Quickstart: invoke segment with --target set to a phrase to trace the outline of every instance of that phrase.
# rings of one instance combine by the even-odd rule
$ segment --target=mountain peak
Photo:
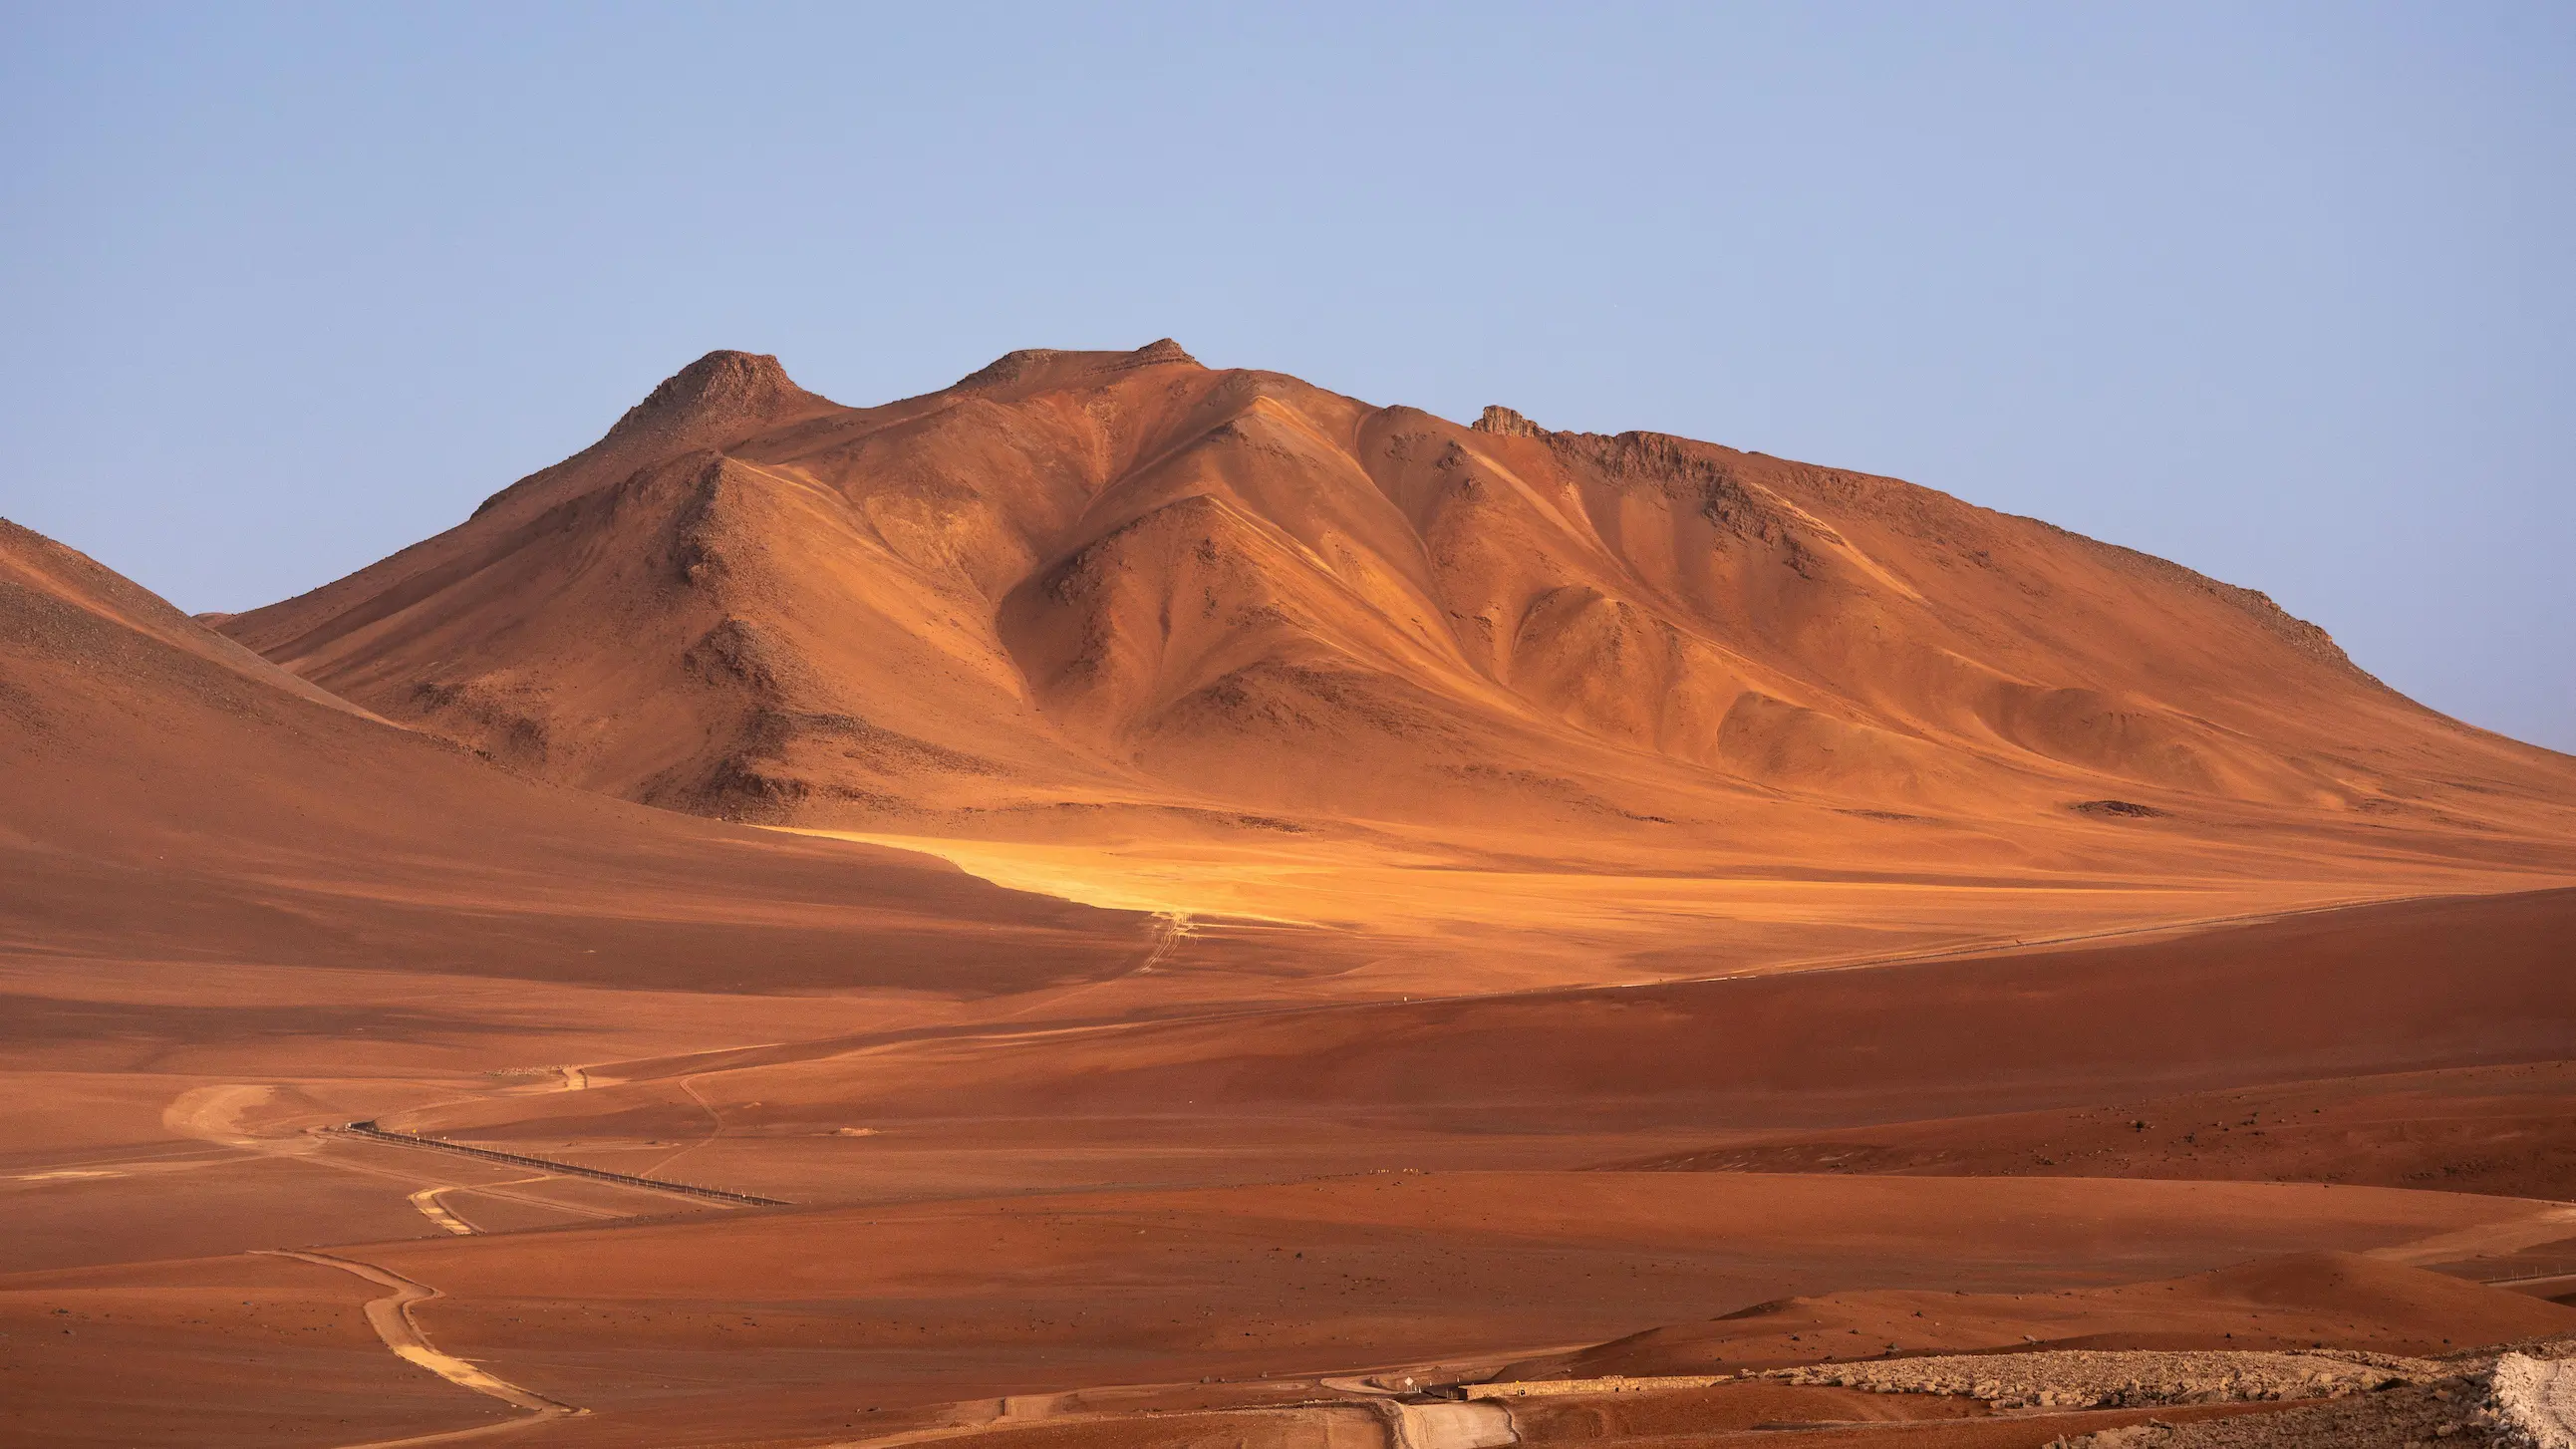
[[[628,410],[610,431],[609,437],[688,432],[768,417],[794,405],[816,400],[791,380],[775,356],[730,350],[713,350],[659,383],[644,400]]]
[[[1168,336],[1131,351],[1072,351],[1050,348],[1022,349],[1007,353],[951,386],[958,388],[1001,387],[1041,380],[1058,380],[1156,365],[1177,364],[1200,367],[1199,361]]]
[[[1005,384],[1017,381],[1065,354],[1060,349],[1044,348],[1015,349],[961,379],[952,386],[960,388]]]
[[[1176,363],[1199,366],[1198,360],[1184,349],[1175,339],[1164,337],[1137,349],[1129,355],[1131,364],[1140,366],[1167,363]]]
[[[568,476],[590,481],[567,486],[587,487],[603,481],[584,472],[585,463],[609,463],[619,477],[640,463],[699,448],[722,448],[795,416],[832,408],[830,401],[802,389],[788,377],[776,356],[721,349],[709,352],[659,383],[642,401],[629,408],[598,442],[566,461],[524,477],[486,498],[473,513],[478,519],[515,501],[559,496],[551,490]]]
[[[1487,405],[1476,422],[1470,425],[1473,430],[1495,435],[1535,437],[1546,431],[1527,417],[1510,408],[1498,405]]]

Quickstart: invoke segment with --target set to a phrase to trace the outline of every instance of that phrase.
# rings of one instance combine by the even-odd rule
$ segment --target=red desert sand
[[[1658,435],[1555,433],[1500,407],[1469,426],[1196,360],[1168,341],[1130,353],[1018,352],[939,392],[859,409],[799,389],[772,358],[716,352],[674,375],[587,450],[498,492],[460,526],[295,600],[197,621],[64,545],[0,524],[0,1439],[38,1445],[1085,1446],[2280,1445],[2539,1442],[2576,1383],[2576,760],[2460,725],[2395,694],[2258,592],[1904,483]]]

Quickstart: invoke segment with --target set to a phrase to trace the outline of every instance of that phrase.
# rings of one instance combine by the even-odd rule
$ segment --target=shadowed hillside
[[[695,989],[909,986],[970,994],[1127,970],[1152,944],[1148,921],[994,888],[920,856],[750,832],[509,777],[444,744],[365,715],[227,641],[88,557],[0,520],[0,955],[302,964]],[[30,1014],[19,1030],[113,1037],[119,1023]],[[197,1017],[220,1034],[228,1014],[209,1002]],[[311,1029],[286,1013],[274,1029]]]

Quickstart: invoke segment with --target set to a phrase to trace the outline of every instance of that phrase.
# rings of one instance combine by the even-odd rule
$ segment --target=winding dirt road
[[[459,1386],[528,1411],[529,1417],[461,1430],[355,1446],[350,1449],[391,1449],[398,1445],[424,1445],[519,1429],[588,1412],[509,1382],[468,1361],[440,1351],[424,1336],[410,1310],[413,1304],[443,1297],[440,1291],[372,1264],[310,1250],[258,1250],[267,1255],[292,1258],[346,1272],[393,1291],[388,1296],[371,1300],[365,1306],[367,1321],[394,1354]]]

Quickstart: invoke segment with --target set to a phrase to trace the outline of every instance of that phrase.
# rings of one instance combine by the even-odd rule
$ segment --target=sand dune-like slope
[[[1881,1352],[1972,1352],[2007,1348],[2298,1349],[2331,1340],[2340,1347],[2403,1355],[2437,1355],[2456,1347],[2576,1333],[2576,1309],[2360,1253],[2318,1252],[2267,1258],[2173,1279],[2043,1293],[1863,1292],[1769,1301],[1706,1321],[1659,1328],[1575,1353],[1513,1365],[1506,1377],[1537,1378],[1707,1374],[1779,1363],[1813,1362],[1825,1352],[1853,1358]]]
[[[1272,1397],[1310,1405],[1336,1397],[1318,1380],[1390,1363],[1532,1361],[1545,1347],[1595,1342],[1797,1296],[1841,1339],[1787,1359],[1877,1357],[1834,1317],[1939,1300],[1970,1312],[1956,1341],[2018,1345],[2020,1333],[2152,1332],[2279,1312],[2305,1325],[2338,1313],[2333,1341],[2419,1342],[2389,1316],[2419,1306],[2430,1337],[2566,1321],[2574,1310],[2396,1270],[2393,1296],[2267,1269],[2203,1290],[2202,1312],[2167,1305],[2163,1281],[2113,1293],[2056,1295],[2323,1249],[2330,1263],[2437,1234],[2526,1221],[2543,1205],[2433,1193],[2262,1185],[1465,1172],[1379,1175],[1179,1192],[1109,1190],[574,1227],[548,1232],[348,1244],[329,1251],[440,1291],[415,1317],[438,1347],[588,1416],[524,1429],[524,1443],[639,1446],[867,1443],[910,1429],[1044,1418],[1109,1385],[1164,1385],[1166,1409]],[[235,1332],[268,1373],[225,1379],[213,1357],[223,1338],[187,1327],[216,1292],[248,1277],[236,1261],[122,1266],[0,1276],[0,1331],[78,1330],[61,1351],[28,1358],[31,1381],[49,1391],[23,1411],[42,1443],[349,1443],[294,1404],[291,1385],[309,1378],[338,1402],[364,1365]],[[101,1380],[121,1369],[126,1381],[198,1391],[210,1410],[196,1429],[109,1398]],[[295,1273],[265,1291],[301,1327],[339,1285]],[[488,1421],[489,1406],[458,1390],[445,1406],[409,1405],[413,1433]],[[1219,1421],[1181,1444],[1242,1443],[1240,1421]],[[258,1438],[261,1412],[302,1432]],[[1149,1442],[1133,1423],[1097,1443]],[[1794,1309],[1768,1327],[1805,1334]],[[1335,1444],[1402,1443],[1368,1432]],[[330,1325],[349,1348],[346,1311]]]
[[[445,744],[369,717],[217,636],[87,558],[13,525],[0,523],[0,950],[59,956],[306,964],[675,986],[914,985],[967,993],[1126,970],[1154,941],[1149,920],[1001,890],[920,857],[749,832],[511,778]]]
[[[2068,1108],[1881,1121],[1831,1131],[1741,1129],[1692,1148],[1618,1163],[1618,1167],[1694,1171],[2272,1179],[2361,1183],[2576,1200],[2576,1063],[2563,1060],[2401,1072],[2359,1072],[2211,1091],[2149,1095],[2100,1094],[2113,1100]],[[2576,1250],[2543,1255],[2532,1271],[2576,1274]],[[2574,1280],[2552,1292],[2576,1292]]]
[[[875,408],[844,407],[799,389],[772,358],[716,352],[669,379],[588,450],[496,493],[465,523],[332,585],[223,622],[228,635],[335,693],[544,778],[705,815],[931,833],[1042,834],[1120,828],[1405,822],[1619,850],[1760,842],[1769,859],[2151,854],[2161,821],[2333,832],[2347,852],[2435,851],[2508,861],[2567,834],[2576,762],[2465,727],[2400,698],[2263,596],[2158,560],[1900,482],[1664,436],[1553,433],[1497,408],[1472,426],[1347,398],[1273,372],[1205,368],[1167,340],[1131,353],[1017,352],[943,390]],[[1888,831],[1904,822],[1974,826],[1975,841]]]
[[[1254,1011],[1035,1034],[1007,1028],[816,1054],[792,1050],[747,1054],[695,1087],[699,1098],[728,1101],[731,1131],[765,1135],[941,1118],[1246,1119],[1303,1117],[1475,1133],[1838,1127],[2110,1102],[2162,1092],[2563,1059],[2576,1033],[2576,975],[2567,970],[2576,928],[2576,889],[2367,907],[2135,944],[1643,986]],[[426,1116],[434,1131],[591,1135],[620,1130],[683,1131],[695,1108],[639,1080],[635,1089],[476,1104]],[[2054,1118],[2022,1143],[2071,1142]],[[2534,1100],[2542,1117],[2567,1100],[2562,1090]],[[2153,1140],[2171,1144],[2179,1133],[2165,1118]],[[1832,1170],[1815,1159],[1780,1166]],[[2564,1132],[2538,1138],[2563,1151]]]

